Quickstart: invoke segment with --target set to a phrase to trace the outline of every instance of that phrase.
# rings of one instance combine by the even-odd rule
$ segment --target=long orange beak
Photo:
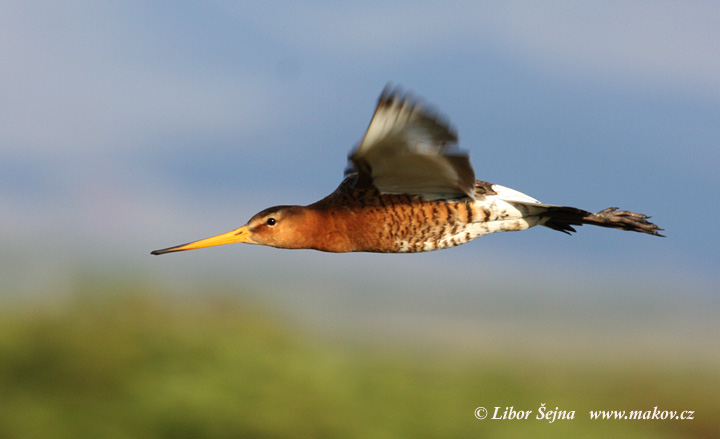
[[[250,237],[250,232],[246,225],[235,230],[212,237],[197,241],[164,249],[152,251],[151,254],[156,255],[208,247],[236,243],[255,243]]]

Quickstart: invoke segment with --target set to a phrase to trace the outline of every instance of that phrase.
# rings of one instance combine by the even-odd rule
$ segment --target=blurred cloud
[[[143,11],[124,5],[101,3],[96,4],[54,5],[8,4],[3,5],[3,37],[0,50],[9,61],[3,73],[3,103],[0,114],[6,123],[3,135],[3,152],[37,158],[46,154],[68,154],[135,149],[152,139],[169,132],[176,132],[189,125],[203,127],[207,130],[228,130],[242,121],[248,129],[272,120],[260,104],[265,96],[262,81],[255,81],[251,70],[243,72],[210,71],[179,50],[166,50],[156,28],[145,26],[133,16]]]
[[[609,77],[638,86],[671,87],[681,91],[705,94],[710,88],[717,99],[720,88],[720,45],[716,23],[720,16],[720,6],[712,2],[695,2],[686,5],[671,1],[611,2],[504,2],[498,3],[456,2],[450,3],[370,2],[297,4],[253,9],[262,21],[280,23],[276,34],[305,55],[341,57],[345,62],[366,63],[370,55],[375,64],[391,63],[430,52],[455,51],[459,48],[470,51],[495,46],[510,56],[539,65],[557,75],[572,76],[580,74],[605,83]],[[246,4],[231,2],[225,6],[233,11],[238,21],[246,20],[249,12]]]
[[[337,60],[371,72],[429,54],[446,52],[458,57],[469,56],[467,68],[476,69],[484,62],[475,58],[483,49],[499,51],[519,62],[561,77],[616,83],[651,91],[720,98],[720,35],[715,25],[720,17],[720,7],[710,1],[683,5],[673,2],[543,3],[511,2],[490,5],[465,2],[423,4],[367,2],[332,4],[220,3],[207,8],[167,9],[140,4],[80,3],[73,6],[26,2],[3,4],[3,35],[0,50],[8,61],[3,73],[3,103],[0,114],[5,122],[2,150],[20,155],[133,148],[154,135],[197,127],[210,131],[228,131],[242,123],[244,132],[278,123],[278,107],[268,107],[268,97],[281,98],[288,74],[267,75],[268,64],[298,70],[301,58],[310,57],[309,63],[328,63],[321,79],[310,86],[331,89]],[[285,115],[316,124],[309,113],[296,112]]]
[[[27,2],[0,4],[0,53],[6,61],[0,84],[0,211],[3,269],[15,285],[55,279],[85,263],[125,266],[142,273],[183,280],[209,273],[263,283],[268,276],[287,286],[289,279],[303,279],[308,293],[326,286],[325,278],[336,274],[335,289],[388,291],[407,298],[423,285],[435,285],[434,277],[451,277],[468,292],[510,289],[532,291],[539,276],[551,290],[578,291],[586,278],[600,284],[608,277],[667,287],[667,294],[677,294],[684,282],[700,296],[715,296],[720,281],[716,268],[717,246],[707,235],[720,209],[708,202],[718,190],[720,93],[720,8],[714,2],[602,2],[411,3],[355,2],[324,4],[229,2],[193,4],[78,2],[71,5]],[[146,255],[150,250],[222,232],[243,224],[254,212],[273,204],[312,202],[338,185],[346,154],[368,123],[378,92],[391,79],[433,102],[459,126],[464,148],[471,150],[478,177],[513,187],[546,201],[600,208],[612,203],[653,214],[670,236],[664,241],[607,231],[582,230],[572,239],[539,229],[525,234],[485,238],[462,248],[410,259],[372,255],[344,257],[253,248],[224,249],[159,259]],[[418,264],[442,269],[412,271],[413,287],[397,285],[397,275]],[[376,273],[379,284],[368,288],[364,272]]]
[[[573,71],[603,82],[612,77],[627,81],[635,87],[648,87],[652,82],[656,85],[650,89],[671,87],[679,92],[707,93],[710,89],[717,100],[720,89],[720,67],[718,31],[714,23],[720,16],[720,6],[711,2],[699,2],[691,4],[646,1],[638,2],[573,3],[557,2],[515,5],[503,20],[492,20],[501,24],[493,27],[518,51],[553,69],[557,73]]]

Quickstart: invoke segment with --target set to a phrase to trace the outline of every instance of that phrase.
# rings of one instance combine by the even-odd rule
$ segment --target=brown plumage
[[[594,214],[581,209],[545,204],[517,191],[475,179],[468,155],[456,148],[457,136],[445,121],[409,96],[386,88],[381,96],[374,116],[362,141],[349,156],[353,169],[336,190],[325,198],[308,206],[277,206],[266,209],[253,216],[247,224],[233,231],[210,238],[151,252],[160,254],[238,242],[265,245],[282,248],[304,248],[332,252],[362,251],[395,253],[428,251],[460,245],[488,233],[522,230],[539,224],[566,233],[575,232],[574,226],[588,224],[661,236],[659,227],[649,221],[646,215],[609,208]]]

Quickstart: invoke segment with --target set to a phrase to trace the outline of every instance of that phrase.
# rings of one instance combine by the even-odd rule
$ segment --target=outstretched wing
[[[362,141],[349,157],[358,174],[358,186],[373,186],[383,193],[421,195],[428,200],[464,197],[474,198],[475,177],[468,155],[457,148],[457,135],[440,116],[424,107],[408,94],[386,88],[381,95],[374,115]]]

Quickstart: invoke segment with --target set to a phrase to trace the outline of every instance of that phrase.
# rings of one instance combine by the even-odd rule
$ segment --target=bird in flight
[[[648,221],[648,216],[611,207],[594,213],[577,208],[546,204],[515,190],[476,179],[468,154],[458,149],[456,133],[445,119],[407,93],[387,87],[380,96],[376,110],[362,141],[349,155],[350,166],[343,181],[335,191],[321,200],[307,206],[287,205],[271,207],[256,214],[242,227],[221,235],[151,252],[155,255],[233,243],[245,243],[292,249],[312,249],[329,252],[371,252],[394,253],[424,252],[457,246],[489,233],[524,230],[539,225],[569,234],[576,231],[575,226],[592,225],[644,233],[659,236],[662,229]]]

